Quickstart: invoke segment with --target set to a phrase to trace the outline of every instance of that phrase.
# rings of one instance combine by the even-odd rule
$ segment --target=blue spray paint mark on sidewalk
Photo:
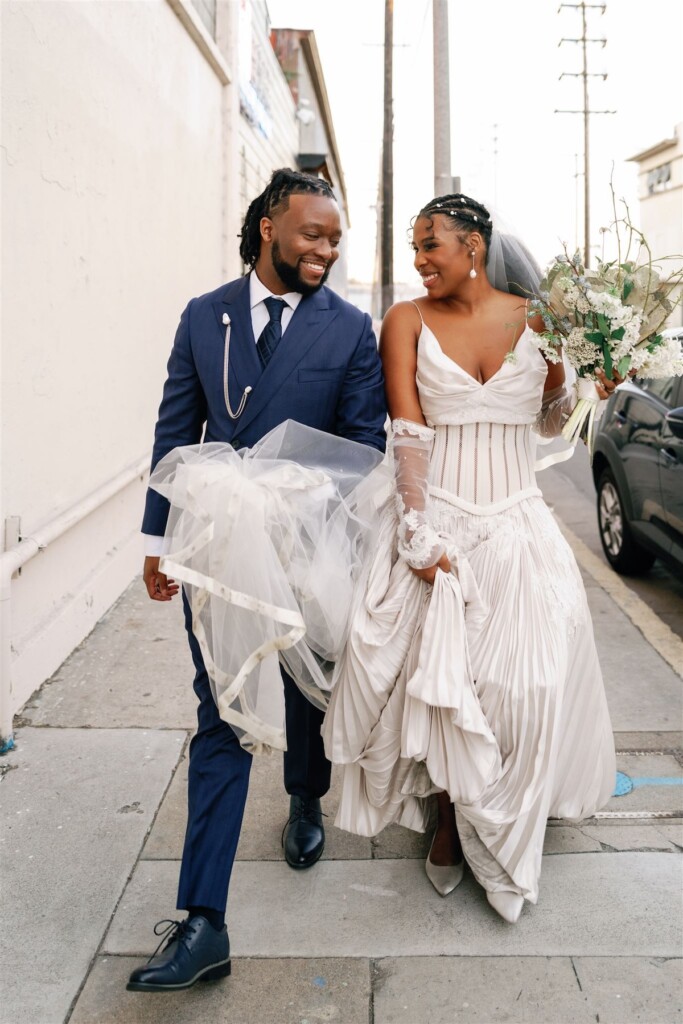
[[[615,789],[612,796],[617,797],[626,795],[636,788],[647,786],[670,786],[683,785],[683,777],[639,777],[633,778],[622,772],[617,772]]]

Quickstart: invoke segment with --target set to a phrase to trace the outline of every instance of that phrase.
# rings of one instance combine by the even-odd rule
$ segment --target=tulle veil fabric
[[[158,463],[149,483],[172,504],[166,532],[169,548],[161,563],[162,571],[183,583],[191,606],[193,630],[201,648],[221,717],[232,726],[244,747],[254,753],[286,748],[283,689],[277,662],[281,661],[309,700],[323,709],[328,704],[334,666],[345,644],[353,594],[377,525],[377,508],[391,493],[391,478],[380,451],[288,420],[266,435],[255,447],[237,452],[229,444],[211,443],[177,448]]]

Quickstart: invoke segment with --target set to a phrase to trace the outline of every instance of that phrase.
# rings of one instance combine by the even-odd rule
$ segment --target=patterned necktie
[[[263,367],[265,368],[270,360],[282,336],[281,318],[286,305],[285,301],[270,295],[264,301],[269,313],[269,322],[263,330],[257,342],[257,350]]]

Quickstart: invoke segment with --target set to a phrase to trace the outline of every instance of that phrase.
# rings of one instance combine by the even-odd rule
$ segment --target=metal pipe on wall
[[[3,553],[0,559],[0,754],[12,748],[13,720],[14,711],[11,699],[11,640],[11,583],[13,575],[50,544],[63,535],[137,479],[143,480],[150,466],[150,455],[137,460],[126,469],[46,525]]]

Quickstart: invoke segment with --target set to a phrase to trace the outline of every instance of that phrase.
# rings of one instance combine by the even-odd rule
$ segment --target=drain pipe
[[[12,577],[30,560],[137,479],[143,480],[149,469],[150,457],[147,453],[115,477],[67,510],[46,525],[4,552],[0,558],[0,754],[5,753],[13,748],[13,720],[14,710],[12,706],[12,648],[11,585]]]

